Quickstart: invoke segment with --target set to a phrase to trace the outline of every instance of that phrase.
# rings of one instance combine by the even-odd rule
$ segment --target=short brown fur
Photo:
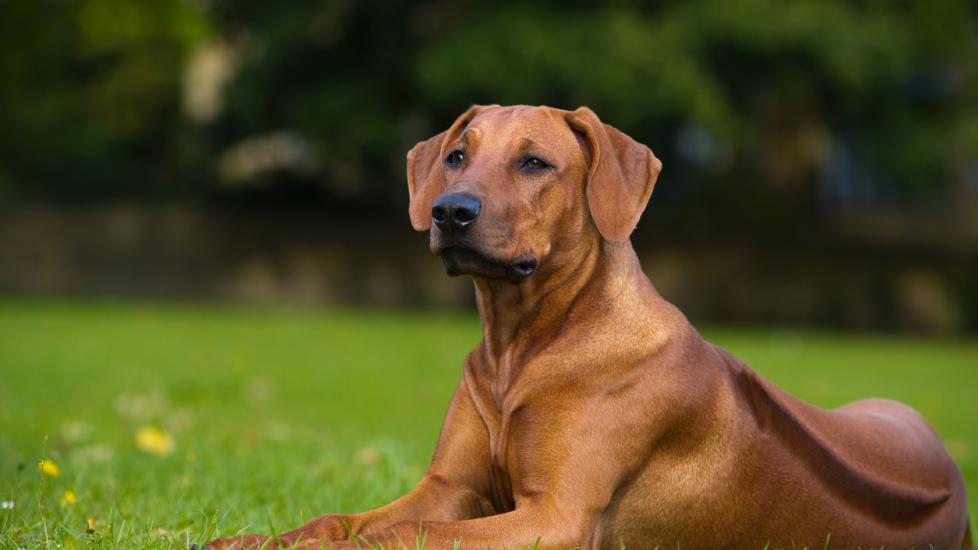
[[[676,308],[661,298],[642,271],[628,238],[649,198],[661,165],[649,149],[602,122],[587,107],[571,112],[544,107],[475,106],[444,132],[415,146],[407,157],[411,223],[417,230],[431,230],[431,247],[459,271],[472,273],[484,335],[468,356],[428,471],[413,491],[380,509],[358,514],[321,516],[277,540],[303,547],[353,548],[347,529],[358,535],[360,543],[412,547],[421,528],[429,549],[451,548],[459,539],[463,548],[519,548],[539,542],[539,548],[789,548],[970,548],[963,479],[934,430],[912,408],[877,398],[826,411],[803,402],[772,385],[727,352],[704,341]],[[483,213],[464,238],[448,235],[431,224],[432,201],[448,192],[465,192],[482,199]],[[275,547],[276,542],[261,535],[211,541],[207,548]],[[525,256],[540,260],[536,271],[526,278],[507,276],[506,263]],[[552,168],[529,173],[518,164],[528,155],[545,159]],[[455,169],[442,162],[451,150],[464,151],[464,163]],[[478,255],[453,256],[460,246]]]

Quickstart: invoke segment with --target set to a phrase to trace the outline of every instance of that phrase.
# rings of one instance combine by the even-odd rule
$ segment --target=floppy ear
[[[413,228],[418,231],[427,231],[431,225],[431,210],[433,201],[445,191],[445,180],[442,162],[445,154],[444,147],[459,135],[473,118],[489,107],[474,105],[456,119],[449,129],[415,145],[407,154],[407,176],[409,196],[409,215]]]
[[[620,131],[600,121],[595,113],[586,107],[582,107],[568,115],[568,122],[572,129],[583,136],[590,150],[590,161],[586,191],[588,207],[592,218],[601,235],[608,241],[623,241],[627,239],[635,227],[649,199],[661,168],[661,163],[649,148],[635,141]]]

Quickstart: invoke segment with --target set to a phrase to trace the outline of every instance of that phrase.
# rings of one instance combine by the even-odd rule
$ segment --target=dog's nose
[[[439,229],[450,233],[463,231],[477,219],[481,210],[481,203],[479,199],[466,193],[450,193],[441,196],[434,201],[432,209],[432,220]]]

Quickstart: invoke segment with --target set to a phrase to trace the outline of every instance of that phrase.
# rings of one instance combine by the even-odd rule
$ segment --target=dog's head
[[[409,212],[413,227],[420,231],[431,229],[431,250],[442,257],[449,275],[468,273],[520,282],[570,252],[589,236],[612,241],[627,240],[648,201],[662,164],[649,149],[603,122],[586,106],[572,112],[547,107],[507,106],[474,106],[460,116],[448,130],[418,144],[408,153],[407,172],[410,200]]]

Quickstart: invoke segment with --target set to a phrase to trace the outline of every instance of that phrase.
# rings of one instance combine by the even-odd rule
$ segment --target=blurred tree
[[[137,193],[178,182],[182,170],[189,169],[176,144],[184,130],[178,115],[181,74],[187,53],[211,31],[203,11],[181,0],[130,2],[125,0],[41,1],[28,0],[0,2],[0,162],[0,189],[25,195],[83,195],[120,192]]]
[[[978,158],[978,9],[972,0],[925,1],[705,0],[645,2],[406,2],[204,0],[14,0],[0,3],[0,183],[12,195],[218,194],[224,196],[285,190],[347,208],[403,207],[403,154],[415,141],[442,129],[472,102],[550,104],[571,109],[588,103],[610,122],[652,146],[667,162],[666,181],[658,200],[676,201],[675,216],[697,212],[703,224],[730,228],[733,199],[757,214],[736,224],[762,232],[817,220],[819,209],[859,198],[927,197],[944,192],[962,165]]]

